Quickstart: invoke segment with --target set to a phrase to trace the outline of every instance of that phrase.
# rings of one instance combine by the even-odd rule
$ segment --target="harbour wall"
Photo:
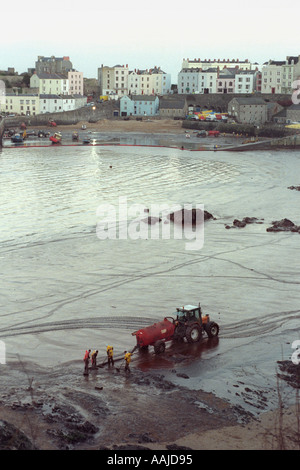
[[[82,121],[93,123],[98,121],[101,119],[112,119],[116,110],[119,115],[119,102],[115,101],[107,101],[109,102],[98,103],[94,106],[87,106],[74,110],[62,112],[40,114],[33,116],[21,116],[9,118],[6,119],[6,127],[18,127],[22,121],[29,126],[43,126],[48,125],[49,121],[53,120],[59,125],[74,125]]]
[[[300,146],[300,134],[295,134],[288,136],[284,137],[275,139],[263,140],[255,142],[251,142],[234,146],[223,148],[218,149],[220,150],[233,151],[241,151],[264,150],[281,150],[285,149],[298,150],[299,152]]]
[[[277,138],[286,137],[291,135],[295,135],[295,129],[288,128],[284,125],[269,123],[263,124],[265,125],[256,126],[249,124],[227,123],[215,121],[215,122],[197,121],[185,120],[181,123],[183,128],[188,129],[192,131],[203,130],[209,131],[210,130],[217,130],[221,133],[236,134],[241,134],[245,136],[254,137],[258,137]]]

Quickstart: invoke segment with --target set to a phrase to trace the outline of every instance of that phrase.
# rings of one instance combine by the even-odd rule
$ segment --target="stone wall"
[[[265,124],[258,127],[254,125],[248,124],[227,123],[217,122],[193,121],[188,120],[184,120],[182,124],[182,128],[193,130],[217,130],[221,133],[236,134],[241,134],[245,136],[252,136],[274,138],[278,138],[295,134],[295,129],[290,129],[285,127],[285,125],[281,125],[270,123]]]
[[[41,125],[39,126],[47,125],[51,119],[59,125],[74,125],[82,121],[90,122],[91,123],[99,121],[101,119],[112,119],[116,110],[119,114],[119,101],[107,101],[109,102],[97,103],[95,111],[92,106],[86,106],[75,110],[63,112],[40,114],[33,116],[20,116],[13,118],[7,118],[7,127],[13,127],[18,125],[22,122],[24,122],[28,125],[36,126]]]

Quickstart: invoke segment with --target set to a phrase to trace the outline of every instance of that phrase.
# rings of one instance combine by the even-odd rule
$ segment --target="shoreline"
[[[132,450],[166,451],[171,450],[299,450],[299,405],[290,403],[275,409],[263,410],[254,415],[245,409],[234,405],[234,400],[230,402],[211,393],[187,388],[182,385],[176,385],[159,369],[144,371],[133,361],[130,374],[125,372],[122,364],[111,367],[106,366],[90,370],[88,376],[83,376],[83,361],[74,361],[47,369],[30,363],[11,362],[11,384],[6,386],[0,396],[0,449],[10,449],[55,450],[101,450],[105,451]],[[1,433],[12,426],[12,437],[5,448]],[[251,392],[254,400],[258,392],[253,388]],[[49,380],[57,384],[49,390]]]
[[[226,150],[230,148],[237,148],[245,141],[246,137],[242,135],[226,134],[221,134],[218,136],[211,135],[204,138],[197,137],[198,131],[184,129],[182,126],[182,121],[169,119],[140,121],[130,120],[113,120],[106,119],[93,123],[82,121],[77,124],[63,125],[57,125],[57,127],[52,127],[48,125],[42,126],[27,126],[28,131],[47,131],[53,134],[57,131],[62,133],[63,136],[62,145],[66,136],[67,144],[78,145],[122,145],[121,139],[140,139],[139,143],[134,144],[139,145],[165,147],[186,150]],[[88,144],[81,142],[82,138],[90,137],[90,133],[97,133],[100,138],[99,142]],[[24,145],[20,144],[4,145],[3,148],[16,146],[19,148],[33,146],[34,142],[29,135],[28,140]],[[71,134],[78,131],[79,137],[79,143],[72,142]],[[101,141],[102,137],[119,139],[120,142]],[[43,138],[37,141],[43,146]],[[127,142],[123,142],[123,145],[132,145]],[[83,124],[87,129],[82,129]],[[149,139],[154,141],[149,144]]]
[[[300,146],[299,140],[296,134],[292,136],[276,138],[260,137],[252,138],[247,135],[241,134],[234,132],[234,126],[231,133],[220,132],[218,136],[209,135],[204,138],[199,138],[197,135],[200,129],[183,127],[182,120],[166,119],[149,119],[139,120],[130,119],[126,120],[102,119],[94,123],[85,121],[81,121],[76,124],[62,125],[57,125],[57,127],[43,126],[28,126],[28,130],[45,129],[55,132],[57,130],[62,132],[101,133],[119,138],[122,136],[135,136],[149,138],[164,138],[176,141],[178,148],[190,150],[187,144],[197,144],[200,148],[195,150],[241,151],[264,150],[298,150]],[[82,129],[83,125],[87,129]]]

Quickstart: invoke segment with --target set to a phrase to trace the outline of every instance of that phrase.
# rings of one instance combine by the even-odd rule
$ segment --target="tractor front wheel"
[[[207,334],[209,338],[213,338],[218,336],[219,332],[219,327],[217,323],[213,322],[208,322],[205,329]]]
[[[188,343],[192,343],[199,342],[200,338],[201,340],[202,331],[200,326],[197,324],[187,328],[186,334],[186,338]]]

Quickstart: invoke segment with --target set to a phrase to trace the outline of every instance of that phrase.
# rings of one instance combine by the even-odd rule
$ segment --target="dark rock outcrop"
[[[37,450],[35,446],[26,435],[14,426],[6,421],[0,419],[0,450]]]
[[[203,222],[214,218],[212,214],[205,210],[203,211],[200,209],[196,209],[181,209],[172,213],[167,216],[168,219],[175,223],[194,226],[199,224]]]
[[[295,225],[292,221],[286,218],[283,219],[279,221],[276,221],[272,222],[272,227],[267,228],[266,231],[269,232],[276,232],[285,231],[296,232],[300,233],[300,226]]]
[[[235,228],[244,228],[246,225],[255,223],[257,224],[261,224],[263,220],[264,219],[258,219],[255,217],[244,217],[241,221],[238,219],[234,219],[233,224],[232,226],[226,225],[225,227],[226,229]]]

